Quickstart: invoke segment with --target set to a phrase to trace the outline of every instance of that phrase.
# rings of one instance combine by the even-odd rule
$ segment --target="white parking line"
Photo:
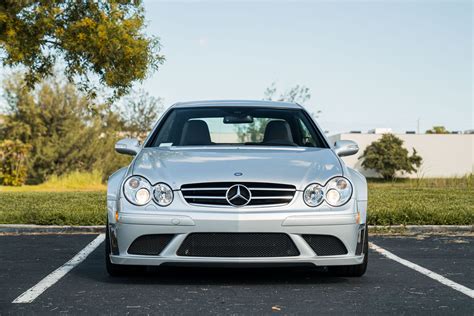
[[[35,285],[16,298],[12,303],[31,303],[40,295],[50,287],[60,280],[63,277],[76,266],[86,259],[88,255],[94,251],[105,239],[105,234],[101,234],[91,242],[83,249],[78,253],[70,260],[44,278],[39,282]]]
[[[392,253],[372,243],[369,243],[369,247],[373,250],[386,257],[397,262],[418,272],[449,287],[466,295],[474,299],[474,290],[457,283],[446,278],[432,271],[418,265],[409,261],[399,257]]]

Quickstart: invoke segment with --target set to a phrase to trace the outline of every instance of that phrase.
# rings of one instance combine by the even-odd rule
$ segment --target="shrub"
[[[426,134],[450,134],[450,132],[443,126],[433,126],[433,128],[426,131]]]
[[[0,143],[0,183],[4,185],[13,186],[19,186],[25,183],[27,175],[27,170],[26,159],[28,154],[32,147],[17,140],[5,140]]]
[[[362,166],[367,169],[372,169],[379,173],[385,180],[394,179],[396,174],[398,171],[410,173],[416,172],[422,161],[422,157],[418,156],[416,151],[413,147],[413,152],[411,156],[409,156],[408,150],[403,147],[403,141],[399,138],[392,134],[384,134],[380,140],[371,143],[365,150],[360,159],[363,159]]]
[[[114,153],[114,144],[118,139],[123,123],[118,114],[112,112],[106,104],[101,104],[88,99],[70,84],[62,82],[61,78],[52,77],[49,81],[44,81],[36,90],[31,91],[24,88],[24,83],[16,76],[6,78],[3,87],[5,97],[7,114],[0,130],[0,137],[4,139],[19,140],[26,144],[31,144],[31,149],[27,161],[27,184],[38,184],[45,181],[54,174],[61,175],[76,171],[90,172],[95,169],[111,172],[126,164],[129,158]]]

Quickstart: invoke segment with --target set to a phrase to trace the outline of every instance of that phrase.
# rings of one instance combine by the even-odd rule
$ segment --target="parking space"
[[[401,257],[428,269],[465,286],[472,289],[474,288],[474,238],[459,236],[425,236],[407,237],[395,236],[393,237],[373,237],[372,239],[377,245],[394,253]]]
[[[19,236],[0,236],[0,306],[4,307],[11,303],[17,296],[25,291],[44,277],[66,262],[92,240],[97,236],[94,235],[23,235]]]
[[[174,314],[247,314],[251,313],[266,314],[274,313],[331,314],[349,313],[388,314],[419,313],[472,315],[474,308],[474,300],[468,296],[371,250],[368,271],[363,278],[344,278],[331,276],[324,271],[307,268],[244,268],[238,269],[182,268],[162,267],[139,274],[121,278],[112,278],[107,275],[103,264],[104,254],[103,246],[99,246],[88,258],[29,304],[12,304],[12,300],[68,260],[97,236],[90,235],[68,235],[64,236],[0,236],[0,268],[1,274],[0,291],[7,294],[2,295],[0,311],[7,313],[26,313],[67,312],[72,314],[89,313],[95,314],[116,313],[149,314],[153,313]],[[401,257],[440,274],[472,289],[474,254],[472,237],[433,237],[421,238],[381,237],[371,237],[373,243]]]

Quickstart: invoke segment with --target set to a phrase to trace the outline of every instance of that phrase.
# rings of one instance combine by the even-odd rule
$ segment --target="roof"
[[[209,100],[205,101],[199,101],[181,102],[177,103],[172,106],[174,108],[202,107],[219,107],[223,106],[234,107],[246,106],[251,107],[256,106],[260,107],[283,108],[287,108],[298,109],[302,108],[299,104],[287,102],[268,101],[256,100]]]

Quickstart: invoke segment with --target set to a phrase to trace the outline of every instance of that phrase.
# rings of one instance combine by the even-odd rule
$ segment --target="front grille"
[[[212,257],[277,257],[298,256],[299,252],[292,240],[287,234],[279,233],[190,233],[183,242],[177,252],[177,256]]]
[[[344,255],[348,253],[346,248],[340,239],[336,237],[328,235],[302,235],[303,238],[309,245],[318,256]]]
[[[128,254],[141,255],[159,255],[163,250],[169,243],[174,236],[173,234],[155,234],[151,235],[144,235],[139,237],[133,241],[128,250]]]
[[[251,195],[249,202],[244,206],[266,206],[287,205],[293,198],[296,191],[296,187],[292,185],[269,183],[244,182],[240,183],[230,182],[219,182],[217,183],[206,183],[186,184],[181,187],[181,189],[184,199],[190,204],[220,206],[233,206],[228,201],[226,197],[226,193],[232,186],[239,185],[245,186],[250,191]]]

